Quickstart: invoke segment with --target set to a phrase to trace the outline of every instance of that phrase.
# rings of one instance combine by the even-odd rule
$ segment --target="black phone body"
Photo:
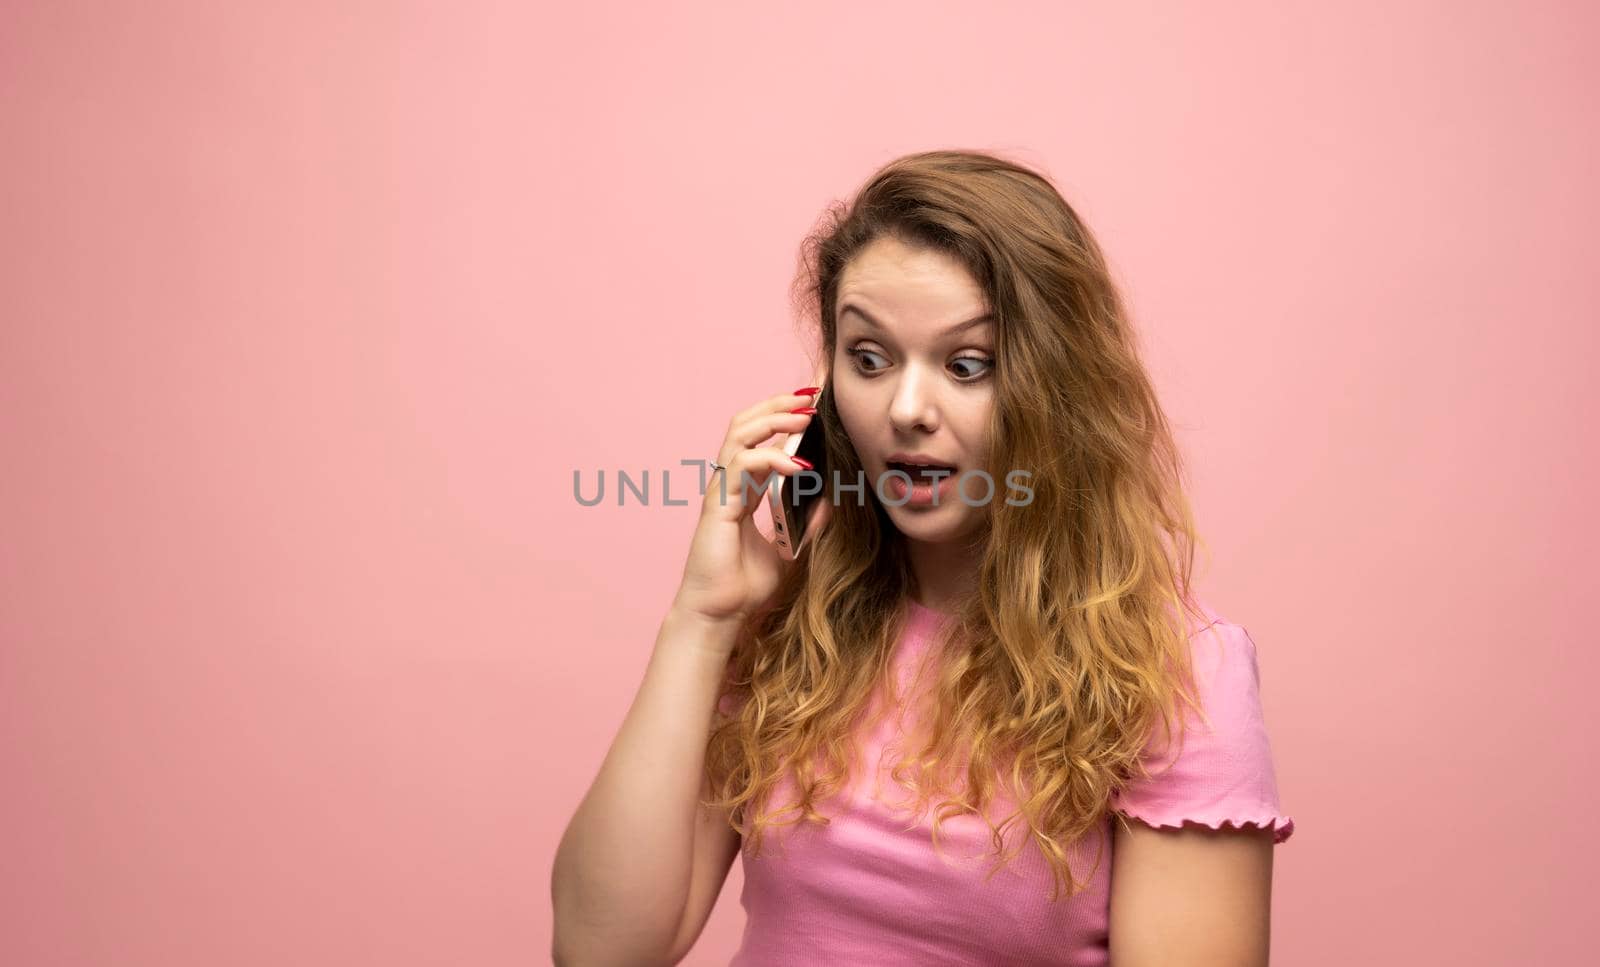
[[[819,412],[815,414],[802,432],[787,434],[781,446],[786,454],[804,459],[812,465],[812,471],[792,476],[775,475],[775,483],[769,487],[769,505],[774,523],[774,541],[782,557],[791,560],[797,559],[807,543],[807,525],[815,501],[826,499],[830,478],[827,462],[827,450],[821,402],[825,388],[817,395]]]

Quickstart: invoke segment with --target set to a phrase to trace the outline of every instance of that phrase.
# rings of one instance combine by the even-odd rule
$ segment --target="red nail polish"
[[[820,387],[812,386],[804,387],[791,391],[795,395],[811,395],[820,391]]]
[[[798,414],[815,414],[817,411],[815,407],[809,406],[805,406],[792,409],[787,412]]]
[[[791,459],[805,469],[809,470],[813,469],[813,464],[803,458],[796,456],[792,456]]]

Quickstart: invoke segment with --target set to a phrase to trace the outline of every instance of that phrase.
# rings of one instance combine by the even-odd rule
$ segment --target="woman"
[[[1178,454],[1099,247],[1071,208],[1039,174],[989,155],[937,150],[888,164],[807,243],[803,292],[820,325],[822,384],[761,400],[733,417],[717,459],[684,572],[636,702],[558,851],[554,876],[557,960],[566,963],[677,963],[697,939],[733,859],[744,847],[746,930],[735,964],[1266,964],[1273,846],[1294,830],[1280,809],[1259,695],[1255,646],[1246,631],[1198,602],[1189,586],[1195,536]],[[805,427],[822,420],[831,472],[804,554],[790,565],[754,527],[755,487],[809,470],[764,441]],[[937,485],[911,463],[950,470]]]

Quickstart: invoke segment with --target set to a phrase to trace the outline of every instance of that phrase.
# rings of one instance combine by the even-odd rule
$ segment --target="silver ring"
[[[710,461],[710,473],[708,476],[720,470],[726,470],[726,467],[714,461]]]

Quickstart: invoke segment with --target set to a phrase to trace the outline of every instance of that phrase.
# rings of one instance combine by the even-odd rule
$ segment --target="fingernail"
[[[809,395],[814,394],[820,391],[820,387],[814,386],[808,386],[791,391],[795,395]]]
[[[809,470],[813,468],[813,464],[803,458],[796,456],[792,456],[791,459],[805,469]]]
[[[809,406],[805,406],[792,409],[788,412],[796,414],[815,414],[817,411],[815,407]]]

